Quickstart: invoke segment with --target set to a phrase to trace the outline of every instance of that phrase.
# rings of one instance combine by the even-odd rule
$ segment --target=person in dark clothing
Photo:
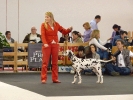
[[[128,38],[128,33],[125,31],[121,31],[120,35],[115,36],[113,41],[112,44],[114,46],[116,46],[116,41],[119,39],[123,40],[125,42],[125,46],[130,46],[132,43],[132,38]]]
[[[114,24],[112,28],[113,28],[114,31],[112,33],[112,37],[111,35],[112,39],[110,42],[111,43],[113,43],[113,40],[115,36],[120,35],[120,32],[123,31],[121,28],[122,27],[116,24]]]
[[[84,46],[79,46],[78,48],[78,52],[76,56],[76,57],[80,58],[85,59],[84,49],[85,51]]]
[[[41,41],[41,35],[35,32],[38,30],[34,27],[31,28],[31,33],[27,34],[24,39],[23,42],[24,43],[37,43]]]
[[[67,35],[62,35],[62,37],[60,39],[59,43],[64,43],[64,41],[66,41],[70,42],[70,38],[72,38],[68,35],[70,34],[65,34]]]

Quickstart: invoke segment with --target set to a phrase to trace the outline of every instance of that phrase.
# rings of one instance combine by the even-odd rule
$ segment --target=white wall
[[[104,40],[110,37],[112,32],[112,28],[113,24],[117,24],[122,26],[122,29],[129,31],[133,31],[133,0],[7,0],[7,25],[6,22],[6,0],[0,0],[0,31],[4,33],[5,33],[6,29],[11,31],[12,33],[12,37],[17,41],[22,42],[22,41],[27,33],[29,33],[32,26],[36,26],[37,28],[37,32],[40,33],[40,26],[41,24],[44,20],[44,13],[48,11],[49,11],[53,12],[56,21],[66,28],[73,26],[74,30],[80,31],[82,34],[84,31],[82,25],[84,22],[92,20],[97,14],[101,15],[102,19],[100,23],[98,25],[101,32],[101,39]],[[61,36],[60,32],[58,36]]]

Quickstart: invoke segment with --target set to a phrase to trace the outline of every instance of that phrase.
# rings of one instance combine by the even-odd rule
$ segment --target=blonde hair
[[[91,27],[89,23],[87,22],[86,21],[83,25],[83,28],[86,24],[87,29],[91,29]]]
[[[52,12],[46,12],[45,15],[49,16],[52,20],[52,24],[55,24],[54,15],[53,16]],[[47,22],[44,22],[44,25],[47,30]]]
[[[91,39],[95,38],[98,39],[97,35],[98,36],[99,33],[100,35],[100,31],[98,30],[93,30],[91,34]]]

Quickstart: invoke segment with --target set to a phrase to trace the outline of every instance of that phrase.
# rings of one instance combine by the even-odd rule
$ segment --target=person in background
[[[14,40],[11,36],[11,32],[10,31],[6,31],[5,33],[6,39],[8,43],[14,43]]]
[[[11,36],[11,32],[10,31],[6,31],[5,33],[5,37],[8,43],[14,43],[15,42],[13,38]],[[3,47],[3,51],[6,52],[13,52],[14,50],[14,48],[10,47]]]
[[[23,41],[23,43],[37,43],[41,41],[41,35],[37,33],[37,31],[36,27],[32,26],[34,27],[31,27],[31,33],[28,33],[25,37]],[[21,48],[18,50],[23,51],[28,51],[28,48],[19,47]],[[29,70],[38,70],[35,68],[29,68]],[[50,67],[50,62],[49,65]],[[26,58],[27,60],[27,57]]]
[[[101,16],[100,15],[96,15],[94,20],[91,20],[90,25],[92,30],[96,30],[97,29],[98,31],[98,26],[97,25],[101,20]]]
[[[73,39],[72,37],[73,44],[74,43],[83,43],[83,41],[82,41],[80,33],[77,31],[73,31],[72,34]]]
[[[108,41],[112,38],[110,38],[104,42],[103,43],[100,39],[100,31],[98,30],[93,30],[91,36],[89,43],[89,45],[94,44],[97,46],[97,52],[100,56],[100,59],[107,60],[108,58],[108,53],[107,51],[108,49],[102,45],[105,45]]]
[[[27,34],[24,39],[23,42],[24,43],[39,43],[37,42],[41,41],[41,35],[37,33],[37,31],[36,27],[32,27],[31,29],[31,33]]]
[[[116,57],[113,57],[115,64],[111,63],[107,63],[106,66],[106,68],[109,74],[113,76],[122,75],[128,75],[133,72],[133,68],[131,62],[130,57],[133,57],[133,53],[127,49],[124,49],[125,44],[123,40],[122,39],[118,39],[117,41],[116,39],[116,45],[118,49],[118,50],[114,55],[117,53]]]
[[[54,20],[54,14],[53,16],[52,12],[46,12],[45,15],[45,22],[41,24],[41,31],[42,47],[42,55],[43,53],[42,62],[41,78],[42,85],[43,84],[45,84],[47,80],[47,68],[50,56],[51,54],[52,58],[52,79],[53,83],[61,83],[58,79],[58,55],[59,49],[58,36],[58,32],[59,30],[62,34],[66,35],[64,34],[68,34],[72,31],[72,27],[67,28],[69,29],[64,29],[62,26],[61,27],[59,23]]]
[[[116,46],[116,43],[117,39],[122,39],[125,43],[126,46],[130,46],[132,42],[132,38],[129,39],[128,37],[128,33],[125,31],[121,31],[120,35],[115,36],[113,40],[113,44],[111,45]]]
[[[120,35],[120,33],[122,30],[121,31],[121,26],[120,26],[116,24],[114,24],[112,28],[113,28],[114,31],[112,33],[112,37],[111,35],[112,38],[110,42],[111,43],[113,43],[113,40],[115,36]]]
[[[13,38],[11,36],[11,32],[10,31],[6,31],[5,33],[5,37],[8,43],[14,43],[15,42]],[[3,47],[3,52],[13,52],[14,50],[14,48],[12,47]],[[3,56],[3,61],[13,61],[14,59],[14,57],[12,56]],[[5,68],[6,66],[14,68],[14,66],[12,65],[4,65]]]
[[[79,58],[85,59],[84,48],[84,46],[79,46],[78,48],[78,52],[76,56]]]
[[[63,35],[62,33],[62,37],[60,39],[59,43],[64,43],[64,41],[70,42],[70,39],[69,34]]]
[[[88,42],[90,38],[91,32],[92,32],[90,24],[87,22],[86,21],[83,25],[83,26],[85,30],[84,35],[81,36],[84,38],[84,42]]]
[[[87,56],[84,58],[88,59],[86,58],[91,58],[100,59],[100,56],[97,52],[97,48],[95,44],[90,44],[89,49],[90,52],[87,54],[85,55]]]

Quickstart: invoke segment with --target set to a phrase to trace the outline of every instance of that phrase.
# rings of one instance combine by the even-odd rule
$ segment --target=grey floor
[[[104,83],[102,84],[96,84],[97,78],[95,75],[82,75],[82,80],[83,80],[82,84],[78,85],[77,83],[75,84],[71,84],[71,83],[73,80],[73,74],[65,73],[59,73],[59,78],[62,83],[58,84],[52,83],[51,79],[51,75],[49,72],[48,77],[47,84],[41,84],[40,77],[40,73],[0,73],[0,81],[25,89],[32,91],[45,96],[78,96],[95,95],[110,95],[127,94],[133,94],[133,76],[117,76],[113,77],[113,76],[104,75]]]

